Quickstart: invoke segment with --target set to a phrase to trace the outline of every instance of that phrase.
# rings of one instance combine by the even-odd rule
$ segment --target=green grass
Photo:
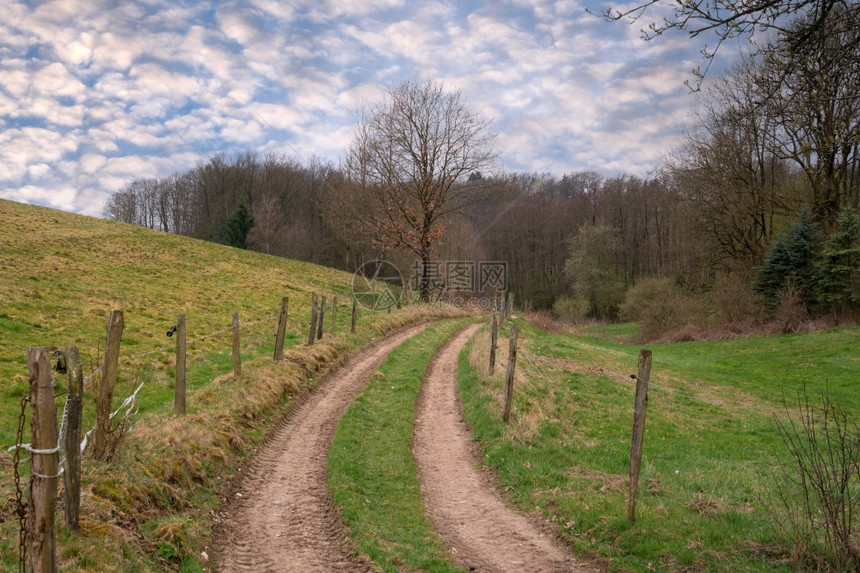
[[[87,374],[98,366],[110,310],[124,310],[125,320],[114,408],[143,380],[147,381],[140,395],[140,411],[112,461],[98,462],[84,456],[81,532],[74,535],[58,524],[60,567],[68,571],[158,571],[169,568],[192,571],[205,567],[200,555],[209,541],[210,511],[217,507],[217,491],[293,397],[313,385],[320,375],[371,340],[407,324],[439,314],[434,309],[414,308],[389,314],[361,310],[358,332],[349,335],[351,275],[340,271],[78,215],[0,200],[0,294],[0,445],[14,444],[20,398],[28,394],[27,351],[29,347],[79,345]],[[187,314],[187,416],[172,416],[175,343],[165,335],[180,313]],[[306,344],[311,292],[341,299],[338,332],[309,348]],[[17,523],[9,503],[0,507],[0,570],[15,569]],[[271,362],[281,297],[290,296],[285,361]],[[240,312],[243,376],[233,378],[230,329],[233,312]],[[4,454],[0,494],[4,500],[13,497],[11,455]],[[94,389],[92,383],[85,388],[84,429],[90,429],[94,415]],[[65,380],[59,376],[56,391],[65,389]]]
[[[437,323],[392,351],[371,379],[370,383],[340,421],[329,459],[329,480],[334,496],[350,535],[360,552],[369,555],[380,568],[386,571],[420,570],[425,571],[459,571],[435,534],[422,502],[411,445],[418,393],[430,361],[440,347],[468,322],[459,320]]]
[[[502,376],[484,377],[486,334],[482,331],[461,358],[460,385],[467,416],[488,464],[496,470],[518,504],[527,509],[538,508],[557,525],[579,555],[604,561],[610,570],[667,571],[683,569],[722,571],[786,569],[783,539],[778,536],[765,502],[771,486],[768,476],[778,456],[784,456],[773,415],[783,416],[782,400],[806,386],[814,397],[828,380],[832,396],[857,420],[860,406],[856,385],[859,372],[856,348],[860,347],[860,328],[845,328],[810,334],[701,343],[655,344],[636,523],[628,523],[626,500],[634,383],[628,376],[635,371],[638,348],[596,338],[551,334],[524,324],[512,421],[507,427],[500,421]]]

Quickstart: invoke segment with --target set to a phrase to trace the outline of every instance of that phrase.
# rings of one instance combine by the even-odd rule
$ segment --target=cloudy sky
[[[351,137],[357,108],[382,99],[386,89],[405,80],[435,80],[460,90],[471,107],[493,121],[504,170],[562,173],[581,170],[646,175],[672,146],[693,96],[683,84],[699,61],[698,45],[680,35],[644,43],[639,25],[611,24],[584,12],[587,6],[599,12],[612,2],[545,0],[429,0],[252,0],[219,2],[171,0],[124,2],[81,0],[24,3],[6,0],[0,24],[0,197],[100,217],[105,199],[132,179],[182,172],[217,152],[272,151],[305,160],[314,155],[337,162]]]

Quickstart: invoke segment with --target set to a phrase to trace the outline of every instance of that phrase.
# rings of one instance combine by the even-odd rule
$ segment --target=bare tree
[[[695,89],[699,88],[717,52],[725,40],[741,37],[748,37],[770,31],[776,32],[792,50],[799,50],[829,25],[827,20],[832,20],[834,13],[849,19],[860,10],[860,5],[850,0],[647,0],[631,7],[626,5],[623,9],[606,8],[601,15],[609,21],[626,20],[636,24],[650,8],[672,13],[648,24],[642,31],[644,40],[652,40],[671,30],[686,31],[692,39],[710,34],[716,39],[716,44],[710,47],[706,43],[701,51],[706,63],[704,71],[699,66],[692,72],[697,79]],[[794,16],[806,18],[807,26],[793,28],[786,25]]]
[[[348,186],[368,191],[356,196],[371,198],[375,208],[366,213],[367,219],[361,222],[379,245],[413,253],[422,260],[424,271],[418,287],[425,300],[429,294],[427,278],[428,265],[436,244],[442,238],[446,218],[487,197],[490,188],[479,178],[468,179],[471,174],[492,167],[498,154],[492,146],[495,135],[489,131],[489,122],[470,109],[462,99],[461,91],[446,92],[440,83],[430,82],[420,85],[411,81],[389,90],[385,101],[362,111],[345,163]]]

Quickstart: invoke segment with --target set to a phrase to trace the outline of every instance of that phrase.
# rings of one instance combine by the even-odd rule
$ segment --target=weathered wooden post
[[[56,543],[54,525],[58,472],[58,454],[57,413],[54,401],[50,355],[47,348],[31,348],[28,355],[29,379],[29,396],[32,412],[31,426],[32,430],[31,447],[32,465],[28,514],[29,571],[41,573],[46,572],[55,572],[57,568]]]
[[[316,338],[317,324],[317,296],[314,292],[311,299],[311,314],[309,334],[308,341],[308,345],[313,345]]]
[[[184,415],[186,412],[186,363],[187,359],[186,336],[186,318],[184,313],[177,316],[176,333],[176,362],[174,392],[174,415]]]
[[[281,301],[281,306],[280,310],[278,327],[276,335],[274,354],[273,360],[277,361],[281,359],[283,355],[283,350],[285,339],[285,334],[288,315],[288,309],[289,297],[283,297]]]
[[[105,356],[101,371],[100,381],[97,398],[97,415],[93,443],[93,454],[96,459],[104,459],[108,456],[107,447],[107,438],[109,431],[113,392],[117,376],[121,336],[124,328],[124,318],[123,311],[115,310],[110,313],[106,335]]]
[[[241,365],[240,342],[240,334],[239,313],[235,312],[233,315],[232,328],[232,354],[234,369],[234,378],[241,378]]]
[[[357,297],[353,296],[352,306],[351,321],[351,333],[355,333],[357,322]]]
[[[492,316],[490,335],[489,364],[489,374],[491,377],[494,373],[494,369],[496,357],[496,352],[498,332],[498,325],[495,311]]]
[[[66,416],[63,439],[63,450],[65,454],[64,471],[64,478],[65,500],[64,510],[66,525],[72,530],[77,530],[79,526],[81,461],[80,456],[83,386],[82,364],[77,346],[66,346],[65,352],[68,381],[68,394],[66,404]]]
[[[630,481],[628,503],[628,517],[631,522],[635,522],[635,513],[636,497],[642,452],[647,404],[647,396],[652,356],[651,349],[641,349],[638,362],[638,369],[633,421],[633,428],[630,463]]]
[[[512,326],[510,332],[509,353],[505,385],[504,413],[503,418],[505,422],[509,422],[510,413],[512,405],[512,397],[516,362],[517,348],[517,341],[518,331],[516,326]]]
[[[321,299],[319,315],[318,322],[318,326],[317,339],[322,339],[324,332],[324,321],[326,305],[326,296],[322,296]]]
[[[331,327],[330,331],[331,335],[334,335],[336,328],[336,324],[338,305],[338,301],[337,296],[334,296],[332,300],[331,311]]]

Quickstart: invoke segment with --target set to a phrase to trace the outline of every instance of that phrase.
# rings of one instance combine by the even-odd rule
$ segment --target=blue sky
[[[610,24],[585,12],[585,6],[600,11],[608,5],[594,0],[585,4],[574,1],[357,0],[196,2],[148,0],[135,3],[86,0],[24,3],[7,0],[0,23],[0,197],[98,216],[108,196],[136,177],[158,177],[188,169],[216,152],[271,151],[305,160],[314,155],[337,162],[350,140],[359,106],[381,100],[387,88],[406,80],[435,80],[463,91],[463,99],[492,122],[501,153],[500,169],[561,173],[581,170],[646,175],[673,146],[694,95],[682,84],[700,62],[697,43],[679,35],[644,42],[638,25]]]

